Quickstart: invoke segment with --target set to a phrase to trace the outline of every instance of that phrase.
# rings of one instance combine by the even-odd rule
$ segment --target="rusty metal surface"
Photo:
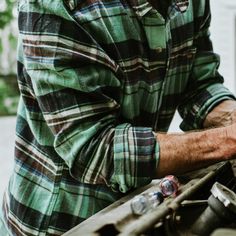
[[[200,199],[201,195],[205,197],[210,186],[216,181],[223,182],[224,185],[231,181],[231,176],[233,176],[236,171],[236,161],[229,163],[219,163],[200,170],[188,173],[182,176],[178,176],[181,183],[180,194],[176,197],[172,197],[166,198],[164,202],[155,210],[142,216],[137,216],[133,215],[130,209],[130,202],[133,197],[138,194],[147,192],[151,192],[158,189],[158,184],[161,180],[155,180],[149,185],[142,188],[138,189],[125,197],[117,201],[80,224],[65,234],[63,236],[77,236],[84,235],[89,236],[110,235],[108,236],[117,235],[123,236],[126,235],[141,235],[150,229],[167,216],[172,214],[180,208],[180,206],[203,205],[206,203],[206,199]],[[199,199],[194,199],[195,194]],[[228,173],[230,169],[232,173]],[[184,226],[180,226],[180,228]]]

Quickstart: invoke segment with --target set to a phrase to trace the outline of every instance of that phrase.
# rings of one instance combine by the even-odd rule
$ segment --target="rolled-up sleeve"
[[[195,15],[195,32],[194,45],[196,48],[196,55],[194,59],[192,71],[186,93],[182,102],[178,108],[179,112],[183,119],[183,121],[180,126],[183,131],[202,128],[202,125],[207,115],[212,109],[215,106],[224,100],[231,99],[235,99],[233,94],[223,85],[224,80],[218,71],[220,63],[220,56],[213,52],[212,42],[211,42],[209,29],[211,20],[211,16],[209,0],[205,1],[193,1],[193,11]]]
[[[159,146],[155,138],[151,128],[137,127],[133,127],[129,124],[122,124],[117,126],[115,130],[114,141],[114,172],[111,179],[112,188],[115,190],[118,190],[122,192],[126,192],[134,187],[139,187],[144,185],[150,183],[152,179],[155,175],[156,167],[158,163],[159,155]]]

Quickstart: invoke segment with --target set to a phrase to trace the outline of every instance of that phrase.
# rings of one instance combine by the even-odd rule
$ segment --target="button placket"
[[[164,19],[159,17],[159,14],[154,14],[156,15],[151,14],[153,15],[143,17],[143,25],[146,35],[147,40],[150,48],[159,51],[157,52],[162,52],[163,50],[166,46],[166,40],[165,27],[165,23]]]

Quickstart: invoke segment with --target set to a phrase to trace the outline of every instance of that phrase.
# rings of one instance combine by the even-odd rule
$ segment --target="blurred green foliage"
[[[13,8],[15,4],[15,0],[5,0],[6,2],[4,9],[0,9],[0,28],[4,28],[11,20],[13,17]]]
[[[13,72],[14,74],[15,69],[12,70],[14,71],[5,72],[3,76],[1,70],[0,73],[0,116],[7,115],[15,115],[17,110],[17,106],[19,98],[19,91],[17,86],[16,75],[12,74]],[[14,14],[13,13],[16,6],[16,0],[0,0],[0,30],[2,30],[6,27],[10,27],[9,26],[14,18]],[[7,36],[9,41],[9,45],[13,52],[15,51],[17,39],[13,32],[9,32],[11,33]],[[2,38],[0,38],[0,56],[3,51],[4,47],[6,47],[3,43]],[[9,60],[9,65],[11,63],[8,57],[7,60]]]
[[[17,76],[13,75],[9,75],[2,77],[0,75],[0,116],[7,115],[15,115],[17,110],[17,107],[19,99],[19,95],[16,78],[15,77]]]

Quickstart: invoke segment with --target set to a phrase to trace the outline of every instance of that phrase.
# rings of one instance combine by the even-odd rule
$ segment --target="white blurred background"
[[[212,14],[212,25],[211,30],[212,36],[212,40],[214,44],[214,48],[217,53],[221,55],[222,62],[221,63],[220,72],[225,76],[225,84],[234,94],[236,90],[236,49],[235,47],[236,43],[236,0],[211,0]],[[12,169],[13,163],[14,132],[15,124],[15,116],[1,116],[0,119],[0,199],[9,177]],[[16,33],[16,21],[3,30],[0,29],[0,39],[4,46],[0,52],[0,74],[6,74],[8,71],[15,72],[15,49],[12,51],[12,38]],[[170,128],[170,131],[179,131],[178,126],[181,120],[177,114]],[[4,7],[5,0],[1,0],[0,5],[0,14]]]

